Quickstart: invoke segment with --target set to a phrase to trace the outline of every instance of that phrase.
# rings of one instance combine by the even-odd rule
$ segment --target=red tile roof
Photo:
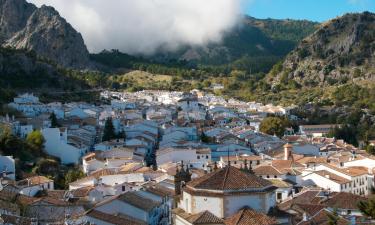
[[[276,220],[264,214],[260,213],[257,212],[249,208],[244,208],[237,213],[230,217],[226,219],[225,220],[225,225],[273,225],[278,224]]]
[[[362,201],[366,201],[368,199],[365,197],[361,196],[350,193],[345,192],[341,192],[339,193],[333,194],[333,196],[327,200],[321,203],[331,208],[347,209],[352,210],[358,210],[358,203]]]
[[[86,214],[89,218],[90,217],[112,224],[119,225],[146,225],[146,223],[142,221],[139,221],[137,220],[124,215],[113,215],[101,212],[102,211],[92,210],[91,210],[86,213]]]
[[[187,186],[193,188],[197,189],[216,190],[222,190],[220,191],[229,190],[236,190],[257,189],[261,188],[262,189],[266,187],[272,186],[271,182],[249,173],[244,172],[232,166],[228,166],[217,170],[211,173],[205,175],[188,183]]]

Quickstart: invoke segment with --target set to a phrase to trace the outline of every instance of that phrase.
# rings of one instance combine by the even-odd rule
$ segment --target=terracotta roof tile
[[[365,197],[361,196],[350,193],[344,192],[334,194],[331,198],[321,203],[327,206],[332,208],[349,209],[354,210],[358,210],[358,203],[362,201],[366,201],[368,199]]]
[[[137,220],[124,215],[113,215],[101,212],[102,211],[92,210],[91,210],[86,213],[86,214],[89,218],[90,217],[112,224],[119,225],[145,225],[147,224],[142,221]]]
[[[237,213],[230,217],[226,219],[225,220],[225,225],[273,225],[278,224],[276,220],[264,214],[260,213],[257,212],[249,208],[244,208]]]
[[[298,223],[298,225],[312,225],[310,224],[319,225],[328,225],[329,218],[328,215],[333,213],[325,209],[322,209],[322,210],[310,219],[311,220],[300,222],[302,223]],[[337,225],[346,225],[350,224],[349,221],[341,217],[340,216],[338,222],[337,220]]]
[[[131,205],[137,208],[144,210],[148,212],[155,208],[155,207],[159,206],[159,203],[147,198],[142,197],[134,192],[128,192],[119,196],[118,195],[118,200],[122,201]]]
[[[347,179],[343,177],[337,175],[328,171],[324,170],[319,170],[321,171],[316,171],[313,173],[320,175],[322,177],[324,177],[336,183],[342,184],[349,183],[350,183],[350,180]]]
[[[263,188],[267,187],[272,186],[272,183],[255,175],[244,172],[232,166],[228,166],[217,170],[211,173],[207,174],[188,183],[187,186],[193,188],[197,189],[218,190],[240,190],[258,188]]]

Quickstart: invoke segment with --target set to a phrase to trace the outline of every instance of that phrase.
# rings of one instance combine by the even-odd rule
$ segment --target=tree
[[[113,125],[112,118],[110,117],[108,117],[105,122],[105,124],[103,134],[102,141],[108,141],[116,137],[115,130]]]
[[[27,144],[33,152],[38,154],[39,156],[41,152],[42,153],[44,146],[45,140],[42,134],[39,130],[35,130],[27,135],[26,142]]]
[[[366,201],[362,201],[358,203],[358,207],[363,214],[367,216],[373,218],[371,219],[375,219],[375,199],[374,197]]]
[[[288,125],[288,120],[280,117],[276,117],[272,116],[273,117],[266,117],[261,123],[259,128],[261,132],[271,135],[277,135],[278,137],[282,137],[284,134],[285,130]]]
[[[372,155],[375,155],[375,146],[371,145],[367,145],[366,150],[366,152]]]
[[[25,142],[14,135],[9,131],[11,130],[4,130],[0,136],[0,152],[5,155],[9,155],[20,158],[25,159],[29,158],[26,153],[25,148],[26,150]]]
[[[338,217],[337,209],[334,209],[332,213],[327,213],[328,220],[328,224],[331,225],[338,225],[339,215]]]
[[[65,181],[65,188],[68,188],[70,183],[74,182],[75,181],[84,177],[85,177],[85,175],[82,170],[78,169],[70,169],[65,175],[64,179]]]
[[[56,176],[59,172],[60,165],[58,164],[60,163],[55,160],[49,159],[43,159],[38,161],[35,168],[34,167],[34,172],[41,175],[48,176]]]
[[[54,112],[52,112],[49,118],[51,123],[51,128],[55,128],[60,127],[59,122],[58,124],[57,118]]]
[[[201,141],[204,143],[209,143],[210,142],[210,138],[203,132],[202,131],[201,137]]]

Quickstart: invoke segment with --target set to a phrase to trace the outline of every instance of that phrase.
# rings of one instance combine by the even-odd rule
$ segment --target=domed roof
[[[267,187],[271,187],[272,183],[269,181],[247,172],[244,172],[232,166],[227,166],[217,170],[211,173],[205,175],[188,183],[187,187],[198,189],[213,190],[218,190],[222,191],[227,190],[236,190],[259,189],[263,189]]]

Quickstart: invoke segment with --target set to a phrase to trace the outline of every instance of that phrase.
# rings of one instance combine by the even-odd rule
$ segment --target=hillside
[[[73,96],[74,92],[79,91],[85,92],[85,90],[98,87],[98,83],[105,85],[105,77],[101,74],[94,72],[81,72],[60,67],[50,61],[38,56],[35,52],[31,51],[13,49],[0,47],[0,103],[9,102],[17,93],[28,92],[32,92],[45,95],[46,98],[54,97],[54,93],[59,93],[55,98],[62,101]],[[69,92],[69,96],[64,94]]]
[[[129,68],[137,62],[145,63],[145,61],[171,66],[175,66],[176,62],[180,62],[178,66],[182,66],[186,68],[194,68],[198,65],[219,67],[221,72],[231,69],[237,69],[255,72],[268,72],[271,67],[289,53],[297,44],[302,39],[313,32],[317,24],[309,21],[283,20],[272,20],[274,19],[261,20],[250,17],[244,17],[241,23],[232,31],[227,33],[221,43],[217,44],[213,44],[203,47],[190,47],[186,46],[181,48],[175,52],[160,52],[152,56],[138,56],[138,60],[128,55],[119,53],[118,51],[110,52],[106,51],[99,54],[92,55],[93,59],[110,67],[114,66],[118,68],[124,67]]]
[[[59,14],[54,8],[46,6],[38,8],[34,5],[23,0],[0,0],[0,44],[5,47],[11,47],[17,49],[23,49],[36,52],[40,56],[55,62],[65,67],[78,68],[86,68],[89,64],[89,54],[83,40],[82,36],[63,18]]]
[[[269,82],[275,85],[279,84],[286,85],[291,82],[295,82],[304,87],[325,86],[344,84],[350,81],[359,82],[374,80],[375,64],[375,14],[367,12],[359,14],[347,14],[343,16],[329,21],[321,25],[318,30],[306,38],[290,53],[282,64],[275,67],[268,77]]]

